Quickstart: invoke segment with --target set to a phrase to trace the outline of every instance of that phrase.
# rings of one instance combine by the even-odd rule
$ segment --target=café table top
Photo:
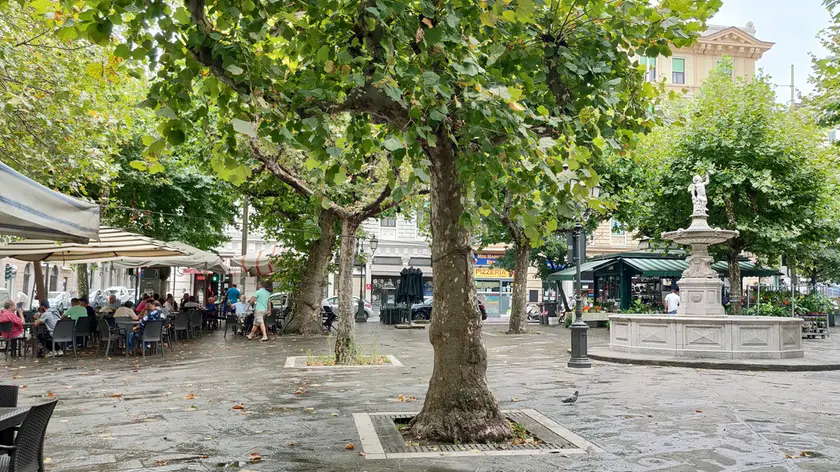
[[[19,425],[23,422],[30,409],[29,407],[0,407],[0,430],[2,430]]]

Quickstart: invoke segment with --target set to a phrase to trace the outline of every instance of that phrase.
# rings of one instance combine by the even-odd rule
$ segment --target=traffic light
[[[16,266],[6,265],[5,268],[5,279],[8,280],[14,279],[14,278],[16,274]]]
[[[211,279],[213,283],[217,283],[219,280],[219,275],[214,273]]]

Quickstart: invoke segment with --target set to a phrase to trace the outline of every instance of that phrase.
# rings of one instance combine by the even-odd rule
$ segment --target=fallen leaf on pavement
[[[359,455],[361,456],[365,456],[368,454],[365,452],[359,452]]]
[[[160,466],[164,466],[168,465],[168,461],[162,460],[155,460],[153,465],[156,467]]]
[[[21,374],[14,374],[12,378],[14,379],[18,379],[22,377]]]
[[[210,456],[206,455],[199,455],[199,458],[202,459],[206,459]]]
[[[793,456],[789,454],[785,454],[785,459],[793,459]]]
[[[344,447],[345,450],[351,450],[355,449],[355,447],[354,443],[350,442],[352,443],[347,443]]]
[[[44,458],[44,462],[45,464],[47,463],[51,463],[52,461],[52,459],[50,458]]]
[[[702,410],[695,410],[696,413],[702,413]]]
[[[55,394],[53,392],[49,392],[48,391],[47,396],[51,398],[54,397],[55,397]]]
[[[249,457],[250,462],[258,462],[262,460],[262,459],[261,455],[257,452],[254,452],[250,454]]]
[[[192,392],[191,392],[185,396],[184,399],[187,400],[194,400],[195,398],[195,394]]]
[[[237,410],[243,410],[245,409],[244,404],[237,404],[232,407],[232,409]]]
[[[122,396],[122,394],[120,393],[116,393],[111,395],[112,398],[121,398]]]
[[[295,442],[292,442],[288,443],[289,448],[290,447],[293,447],[297,445],[297,443]]]
[[[29,387],[26,385],[21,385],[20,387],[21,389],[25,389]]]
[[[515,398],[511,398],[511,402],[519,402],[520,400],[518,398],[514,397]]]

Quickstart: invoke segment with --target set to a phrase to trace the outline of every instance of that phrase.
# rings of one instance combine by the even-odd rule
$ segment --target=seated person
[[[153,301],[152,296],[147,294],[146,294],[141,297],[141,301],[135,310],[138,315],[144,313],[147,304]]]
[[[19,338],[23,336],[24,331],[25,319],[23,315],[23,310],[15,308],[15,304],[12,300],[8,299],[3,302],[3,308],[0,312],[0,323],[10,322],[13,325],[10,333],[5,332],[1,335],[7,340],[14,338]]]
[[[108,303],[105,308],[109,308],[112,312],[114,312],[122,306],[120,300],[115,296],[117,295],[110,295],[108,301]]]
[[[127,301],[124,305],[116,309],[113,314],[113,318],[129,318],[136,321],[140,319],[138,315],[134,313],[133,306],[134,308],[133,302]]]
[[[170,312],[174,311],[177,311],[178,307],[177,303],[174,298],[172,294],[167,294],[166,300],[163,304],[164,311],[165,310]]]
[[[64,312],[64,317],[76,321],[80,318],[87,317],[88,315],[86,308],[81,305],[80,299],[76,298],[71,298],[71,308]]]
[[[191,309],[195,309],[200,307],[200,305],[198,304],[195,296],[190,296],[188,301],[183,304],[182,303],[182,308],[186,310]]]
[[[37,336],[39,350],[38,354],[39,358],[44,356],[45,348],[52,347],[52,335],[58,321],[61,320],[61,316],[56,309],[50,308],[49,301],[42,301],[39,307],[38,313],[35,317],[35,325]],[[54,355],[60,356],[63,355],[63,350],[60,349],[54,352],[50,350],[47,354],[48,358]],[[45,329],[38,333],[37,327],[44,325]]]
[[[140,320],[140,324],[134,327],[132,332],[128,333],[128,350],[132,351],[136,342],[142,339],[142,337],[146,324],[151,321],[162,320],[162,313],[161,306],[159,301],[150,301],[144,310],[143,316]]]
[[[242,322],[247,315],[251,305],[247,301],[245,295],[241,295],[238,302],[233,304],[233,308],[235,313]]]

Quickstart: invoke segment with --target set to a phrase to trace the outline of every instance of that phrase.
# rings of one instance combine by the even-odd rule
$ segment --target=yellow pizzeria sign
[[[484,278],[497,279],[512,278],[512,274],[506,270],[497,268],[478,267],[474,268],[474,278]]]

